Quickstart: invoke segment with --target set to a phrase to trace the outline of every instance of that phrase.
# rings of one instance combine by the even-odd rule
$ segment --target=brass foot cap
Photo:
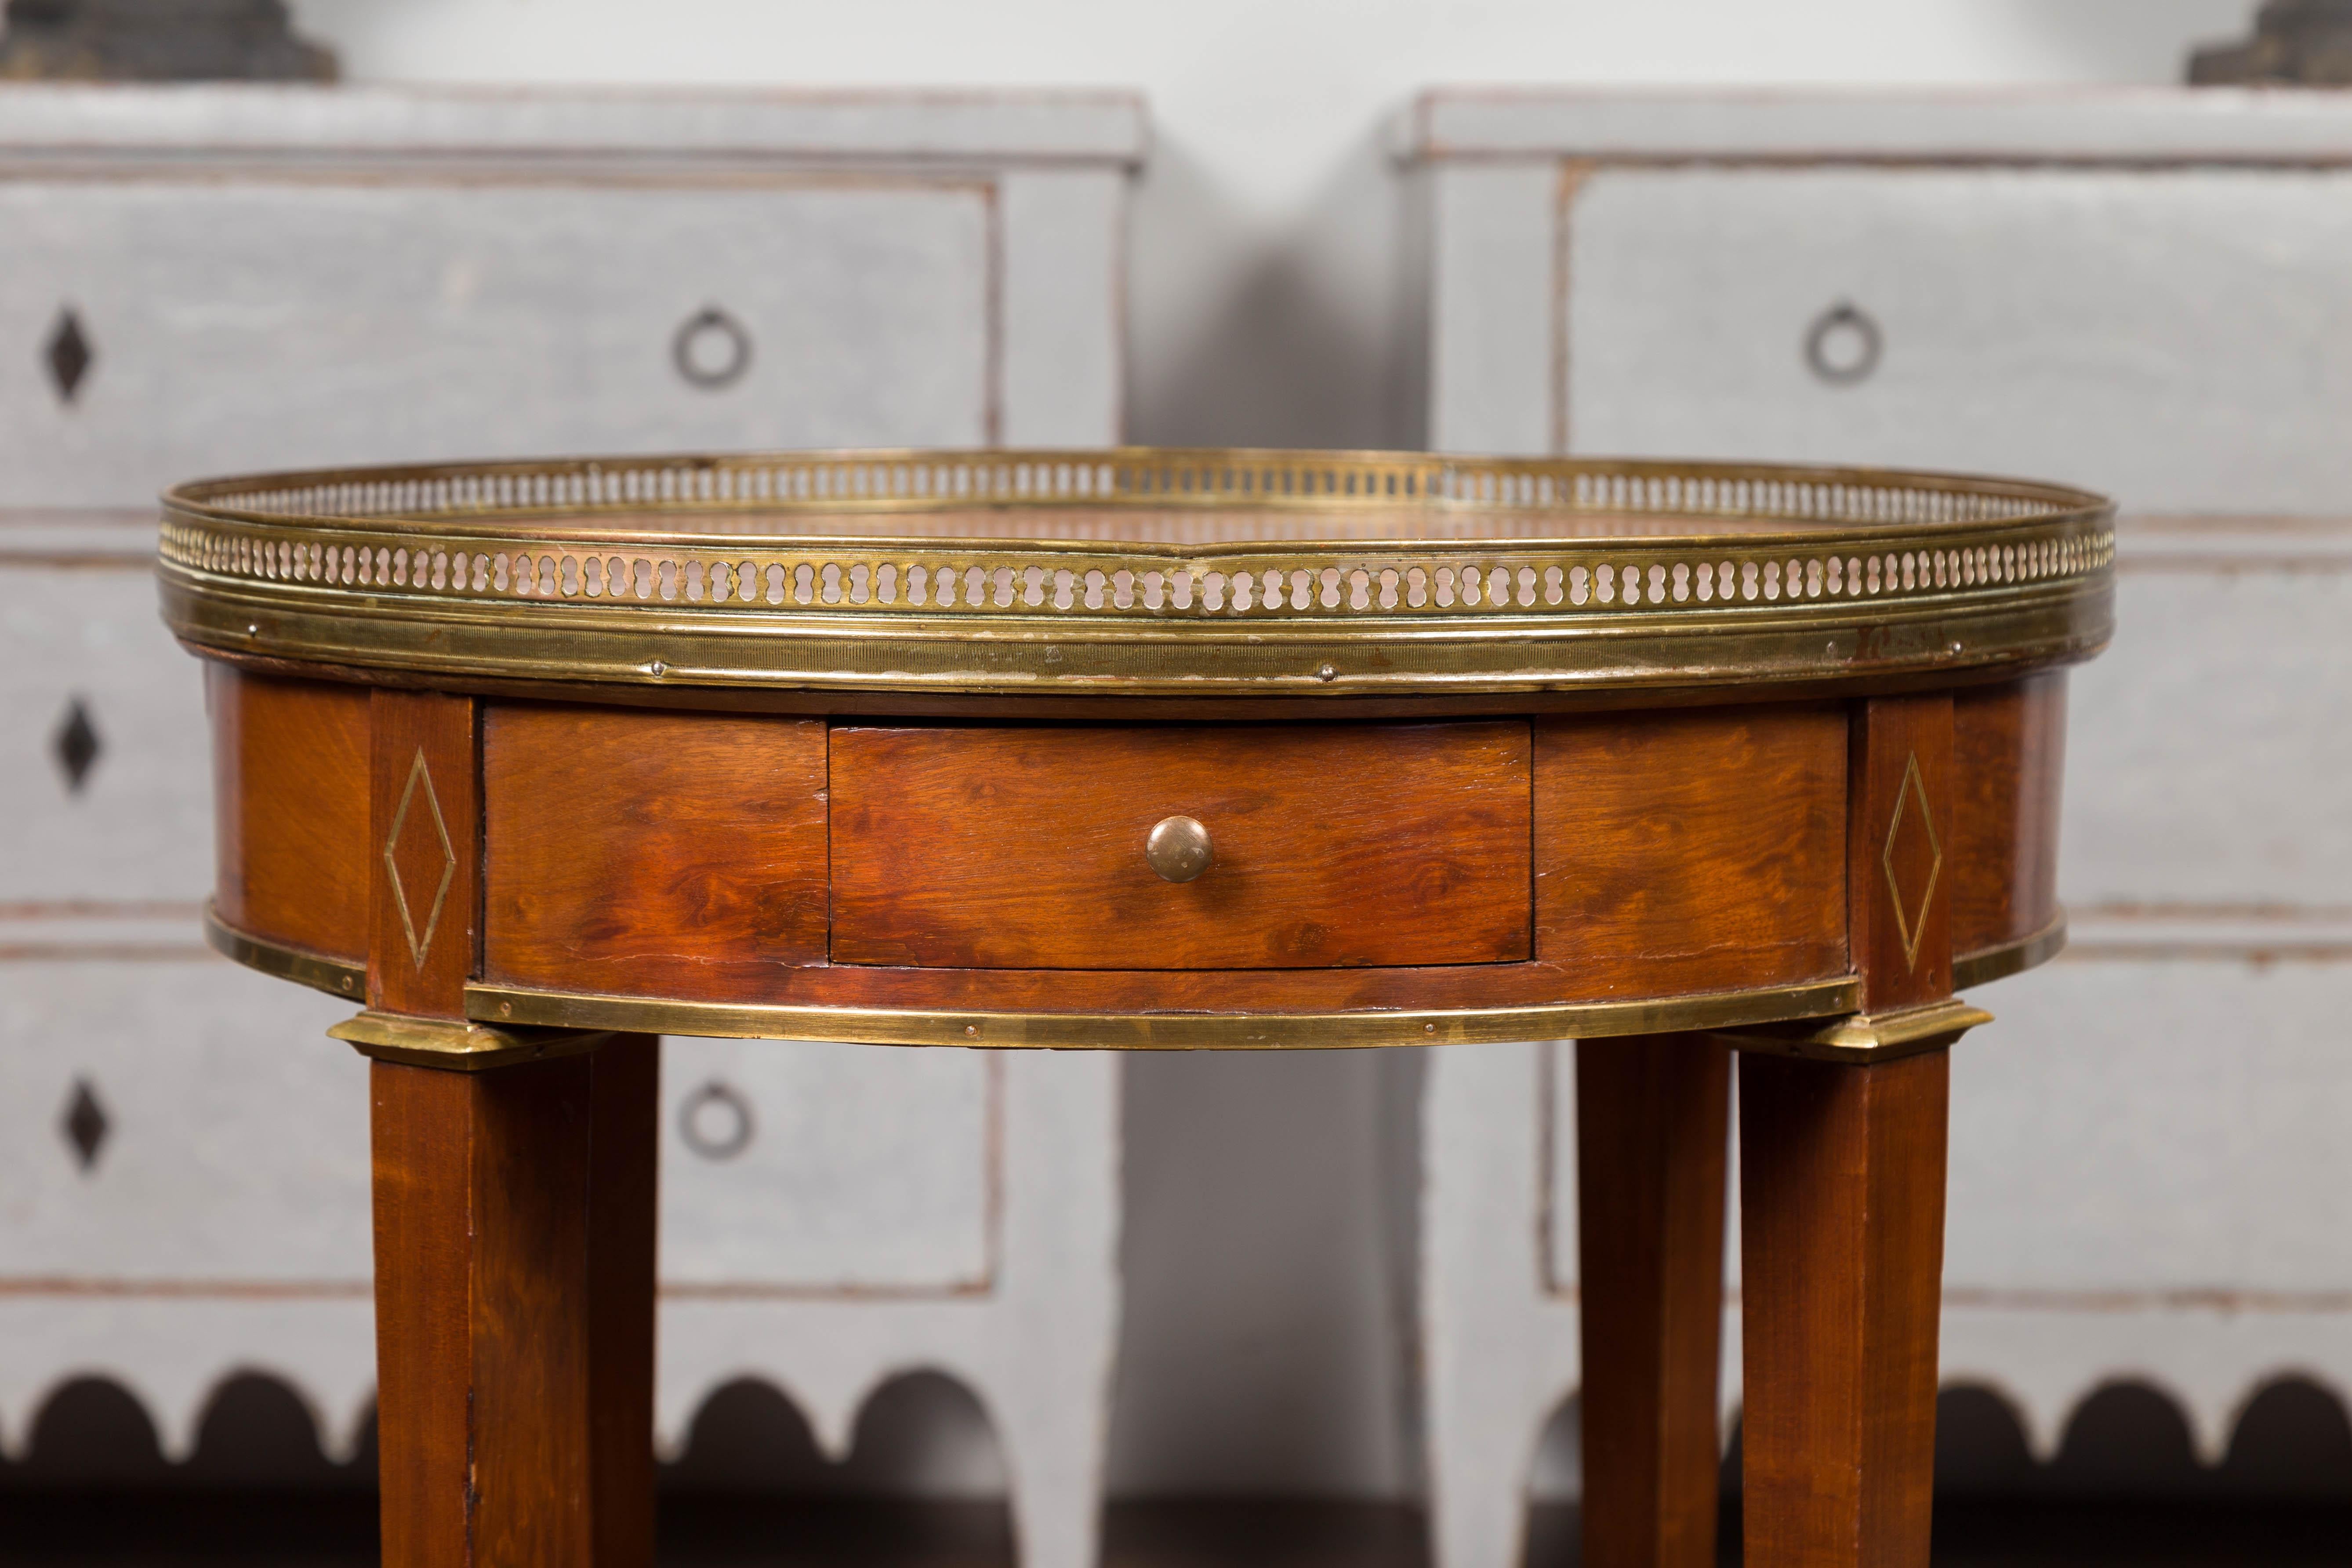
[[[1740,1050],[1849,1064],[1879,1063],[1947,1048],[1969,1030],[1992,1021],[1992,1015],[1954,997],[1920,1006],[1876,1014],[1855,1014],[1842,1018],[1758,1026],[1715,1032],[1717,1037]]]
[[[467,1072],[492,1069],[593,1050],[611,1038],[611,1032],[538,1027],[491,1026],[470,1022],[428,1018],[369,1010],[327,1030],[330,1037],[348,1042],[370,1058],[411,1066]]]

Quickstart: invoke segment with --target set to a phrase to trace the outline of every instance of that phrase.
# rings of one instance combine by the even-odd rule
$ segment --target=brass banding
[[[225,957],[271,976],[301,984],[332,995],[354,1000],[366,995],[365,964],[243,932],[221,921],[212,901],[207,900],[203,915],[203,930],[207,944]]]
[[[488,679],[867,691],[1215,696],[1292,692],[1343,697],[1733,685],[1997,672],[2087,658],[2112,629],[2113,507],[2086,492],[2011,481],[1828,468],[1363,454],[1114,451],[855,453],[447,466],[288,475],[183,486],[166,496],[160,563],[166,620],[197,647],[302,663]]]
[[[1087,1015],[942,1012],[725,1004],[564,993],[468,982],[466,1005],[470,1017],[494,1024],[753,1038],[845,1040],[906,1045],[1038,1045],[1082,1047],[1187,1048],[1340,1047],[1717,1030],[1789,1017],[1832,1018],[1852,1013],[1859,1002],[1859,982],[1849,976],[1785,987],[1622,1002],[1499,1009],[1276,1015],[1181,1014]],[[243,932],[223,923],[208,905],[204,924],[213,948],[246,966],[349,998],[365,993],[365,967]],[[2063,919],[2020,942],[1979,951],[1955,962],[1955,985],[1982,984],[2045,962],[2064,944]]]
[[[476,983],[466,987],[468,1016],[518,1024],[725,1037],[841,1041],[881,1045],[1150,1049],[1300,1049],[1513,1041],[1706,1030],[1792,1017],[1828,1017],[1852,1012],[1859,999],[1859,981],[1850,976],[1797,984],[1632,1001],[1484,1009],[1364,1011],[1332,1013],[1025,1013],[705,1003],[568,993]]]
[[[2068,921],[2063,911],[2043,927],[2023,937],[2008,942],[1953,956],[1953,989],[1961,991],[1990,984],[2048,962],[2064,949],[2068,939]]]

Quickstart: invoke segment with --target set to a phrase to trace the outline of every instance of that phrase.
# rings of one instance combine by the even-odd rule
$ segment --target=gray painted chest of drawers
[[[2352,812],[2340,784],[2352,752],[2352,103],[2335,96],[2209,90],[1932,96],[1616,94],[1434,92],[1401,122],[1402,153],[1418,195],[1432,445],[1464,451],[1776,458],[2049,474],[2120,499],[2118,638],[2110,656],[2075,674],[2061,890],[2073,910],[2072,951],[2003,993],[2002,1019],[1956,1054],[1943,1375],[2000,1391],[2045,1454],[2083,1397],[2111,1380],[2147,1381],[2179,1401],[2200,1453],[2217,1459],[2245,1402],[2271,1379],[2297,1375],[2352,1394],[2352,1040],[2342,1003],[2352,952]],[[1433,1339],[1432,1466],[1450,1568],[1505,1551],[1499,1487],[1517,1496],[1545,1412],[1574,1386],[1574,1283],[1496,1258],[1484,1275],[1443,1265],[1475,1191],[1523,1191],[1528,1216],[1573,1226],[1573,1163],[1542,1159],[1553,1138],[1481,1139],[1479,1129],[1542,1101],[1539,1052],[1517,1064],[1437,1061],[1429,1105],[1424,1321]],[[1488,1355],[1524,1356],[1529,1373],[1506,1398],[1479,1365]],[[1553,1237],[1549,1258],[1574,1259],[1574,1236]]]
[[[16,88],[0,94],[0,1442],[18,1447],[50,1389],[74,1374],[112,1376],[148,1405],[168,1453],[184,1451],[218,1379],[251,1368],[284,1378],[312,1405],[331,1453],[356,1442],[373,1376],[363,1063],[319,1037],[351,1005],[256,981],[201,949],[194,901],[211,882],[209,781],[194,671],[157,623],[151,574],[154,491],[199,472],[362,461],[754,447],[1115,443],[1120,431],[1123,205],[1144,143],[1140,104],[1119,94],[593,95],[372,89]],[[876,1381],[913,1365],[941,1365],[978,1386],[1011,1456],[1024,1553],[1034,1562],[1088,1563],[1115,1309],[1116,1097],[1109,1061],[671,1041],[665,1064],[663,1427],[674,1440],[713,1386],[747,1373],[782,1383],[836,1452]]]

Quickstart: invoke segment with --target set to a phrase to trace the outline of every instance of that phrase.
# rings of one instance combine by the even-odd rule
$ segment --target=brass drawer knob
[[[1171,883],[1185,883],[1196,879],[1209,868],[1213,858],[1213,842],[1205,826],[1188,816],[1177,816],[1162,819],[1152,829],[1147,840],[1146,857],[1155,873]]]

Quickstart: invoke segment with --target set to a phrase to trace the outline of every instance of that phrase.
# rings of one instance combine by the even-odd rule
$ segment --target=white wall
[[[299,26],[337,47],[352,79],[646,83],[1136,86],[1150,97],[1159,139],[1134,214],[1129,434],[1140,441],[1354,445],[1410,443],[1418,432],[1398,297],[1399,211],[1378,134],[1384,118],[1423,85],[1479,82],[2046,83],[2177,80],[2190,43],[2245,32],[2254,0],[1192,0],[1184,6],[1125,0],[296,0]],[[1128,1067],[1128,1297],[1112,1481],[1124,1493],[1242,1490],[1397,1496],[1418,1489],[1409,1367],[1412,1058],[1139,1058]]]

